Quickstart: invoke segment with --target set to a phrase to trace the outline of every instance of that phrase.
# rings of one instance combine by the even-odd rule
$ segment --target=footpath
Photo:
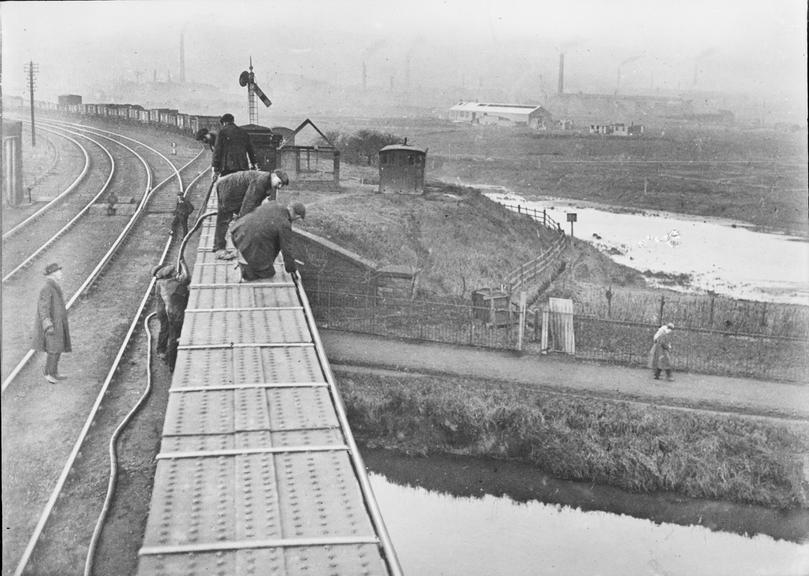
[[[558,354],[544,355],[524,354],[508,351],[408,341],[355,333],[323,329],[320,333],[329,360],[334,370],[364,370],[419,374],[445,374],[487,380],[506,381],[535,386],[552,391],[683,408],[751,415],[809,422],[809,383],[788,383],[742,378],[675,372],[673,381],[652,379],[651,370],[577,360]]]

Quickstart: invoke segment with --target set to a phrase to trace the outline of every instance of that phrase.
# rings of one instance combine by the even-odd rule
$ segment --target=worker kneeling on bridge
[[[157,314],[160,325],[160,330],[157,345],[157,352],[167,363],[170,371],[173,372],[176,360],[177,349],[189,296],[190,275],[185,262],[182,258],[180,264],[181,269],[178,274],[173,265],[157,265],[152,270],[152,275],[156,278],[157,304]]]
[[[226,235],[229,223],[234,216],[242,217],[256,209],[265,199],[276,200],[278,189],[289,184],[289,180],[285,172],[278,170],[272,172],[254,171],[247,170],[231,173],[216,180],[216,190],[218,202],[213,249],[217,254],[217,259],[231,259],[236,256],[226,252]]]
[[[275,275],[274,262],[279,252],[283,252],[283,257],[286,271],[291,274],[296,270],[295,256],[292,250],[292,224],[296,219],[305,217],[306,210],[305,205],[299,202],[287,205],[280,204],[276,201],[270,201],[262,204],[254,210],[234,223],[231,230],[233,242],[239,252],[239,264],[243,281],[271,278]]]

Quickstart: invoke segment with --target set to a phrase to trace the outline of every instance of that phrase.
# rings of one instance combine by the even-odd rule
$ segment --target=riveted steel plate
[[[325,378],[314,347],[310,346],[280,347],[282,348],[260,347],[195,349],[179,349],[171,388],[236,385],[261,383],[310,382],[324,382]]]
[[[180,346],[188,345],[195,346],[242,343],[243,344],[295,343],[313,342],[302,310],[256,309],[248,309],[235,311],[201,311],[186,315],[181,336],[179,342]]]
[[[161,453],[171,453],[211,451],[239,449],[246,450],[270,447],[297,447],[305,445],[317,446],[338,445],[345,445],[345,440],[339,428],[325,428],[304,430],[271,432],[268,430],[238,432],[230,434],[219,434],[176,436],[165,435],[161,444]]]
[[[337,427],[338,423],[327,387],[312,388],[264,388],[217,391],[194,391],[170,394],[164,428],[164,435],[218,434],[257,430],[279,431]]]
[[[293,453],[276,455],[278,495],[284,505],[281,510],[283,533],[289,538],[297,537],[354,536],[372,534],[373,530],[365,509],[357,481],[347,453],[343,452],[319,452],[315,453]]]
[[[360,488],[360,471],[354,470],[344,431],[340,427],[332,395],[297,290],[278,262],[272,283],[242,283],[233,261],[217,261],[211,252],[200,251],[192,277],[191,293],[170,391],[149,517],[139,561],[138,575],[251,575],[384,575],[389,573]],[[201,246],[211,246],[214,226],[212,219],[204,226]]]
[[[238,286],[220,287],[204,287],[200,286],[191,291],[187,311],[210,309],[218,309],[284,307],[300,307],[301,305],[294,286],[282,286],[274,287],[270,290],[264,289],[257,289],[246,283]]]
[[[382,558],[376,546],[371,544],[356,545],[303,547],[241,550],[237,552],[179,554],[158,556],[144,556],[140,558],[138,574],[145,576],[340,576],[380,576],[388,574]]]

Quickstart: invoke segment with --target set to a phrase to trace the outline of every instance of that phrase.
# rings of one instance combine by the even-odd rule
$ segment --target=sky
[[[802,0],[568,0],[559,3],[530,0],[415,0],[397,4],[370,0],[182,1],[38,2],[1,2],[3,93],[21,95],[24,89],[24,63],[33,60],[39,65],[41,97],[46,98],[65,92],[83,93],[116,79],[179,78],[179,36],[185,36],[186,79],[239,90],[234,80],[252,55],[259,79],[271,82],[274,75],[295,75],[340,86],[361,84],[363,62],[369,86],[437,86],[513,86],[515,95],[538,94],[540,89],[555,90],[560,52],[565,52],[565,80],[568,90],[599,93],[694,89],[745,93],[764,100],[806,100],[806,2]]]

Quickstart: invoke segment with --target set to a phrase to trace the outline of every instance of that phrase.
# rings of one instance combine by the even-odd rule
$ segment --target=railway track
[[[171,189],[174,178],[182,185],[179,171],[161,154],[160,159],[171,167],[171,173],[153,187],[152,169],[146,159],[130,146],[123,144],[125,150],[134,156],[146,176],[140,185],[143,192],[131,216],[109,217],[102,210],[90,211],[91,207],[107,191],[115,192],[119,195],[133,186],[132,173],[117,179],[113,186],[102,186],[100,191],[91,190],[92,198],[74,196],[72,215],[65,224],[58,221],[59,215],[54,213],[57,223],[45,218],[30,222],[25,231],[19,233],[3,244],[3,260],[18,264],[4,276],[4,311],[19,311],[30,307],[31,294],[39,290],[41,282],[40,266],[31,266],[37,261],[42,261],[46,254],[49,261],[57,261],[69,266],[63,285],[64,294],[73,294],[68,303],[69,308],[90,287],[135,225],[138,219],[148,212],[166,213],[173,208],[175,195]],[[28,351],[29,339],[26,332],[30,327],[27,322],[17,322],[4,325],[6,336],[3,340],[3,392],[30,355]],[[198,152],[183,169],[198,161],[203,152]],[[111,170],[107,183],[115,173]]]
[[[41,377],[38,368],[25,361],[4,384],[3,439],[3,493],[7,504],[3,509],[4,530],[3,567],[17,566],[20,572],[40,573],[41,566],[34,568],[19,562],[26,550],[29,558],[38,554],[36,542],[58,542],[60,538],[33,538],[33,546],[28,544],[35,533],[50,530],[48,522],[33,516],[52,500],[52,507],[58,511],[62,508],[59,497],[50,492],[53,487],[66,482],[70,466],[64,466],[62,476],[57,471],[70,457],[69,443],[84,434],[79,431],[79,423],[84,416],[99,410],[113,362],[117,345],[128,340],[127,334],[131,319],[140,317],[142,300],[148,293],[151,281],[149,269],[161,256],[161,244],[165,247],[170,215],[166,208],[174,204],[175,191],[168,183],[176,179],[171,177],[155,185],[144,197],[139,217],[132,219],[115,250],[108,250],[103,258],[96,260],[94,271],[72,295],[71,325],[74,341],[74,353],[64,357],[63,364],[72,377],[66,383],[49,387]],[[195,171],[199,177],[206,172],[207,160],[195,149],[195,155],[179,170],[171,166],[172,172]],[[72,458],[81,460],[82,449],[76,449]],[[56,535],[67,536],[75,532],[71,528]],[[54,573],[75,573],[60,567]],[[27,324],[27,313],[17,324]],[[88,417],[88,430],[96,419]],[[79,489],[89,489],[88,485],[82,483]],[[82,523],[93,528],[93,521]],[[61,550],[72,550],[71,544]]]

